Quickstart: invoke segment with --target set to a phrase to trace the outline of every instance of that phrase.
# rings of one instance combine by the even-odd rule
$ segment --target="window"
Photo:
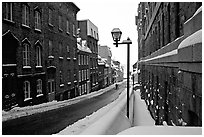
[[[13,14],[13,4],[9,2],[10,3],[6,3],[6,8],[5,19],[12,21],[13,21],[13,16],[12,18]]]
[[[85,58],[86,60],[85,55],[83,55],[83,61],[85,66],[86,64]]]
[[[78,64],[81,65],[81,61],[80,63],[81,59],[80,61],[80,55],[78,55]]]
[[[49,8],[49,9],[48,13],[49,11],[48,16],[48,21],[49,25],[51,25],[52,27],[53,22],[52,24],[53,16],[53,10]]]
[[[42,81],[43,80],[39,79],[37,81],[37,96],[42,94]]]
[[[40,30],[41,30],[41,13],[40,12],[36,10],[35,13],[35,29]]]
[[[77,80],[77,71],[78,70],[74,69],[74,80]]]
[[[23,45],[23,66],[30,66],[30,48],[29,44],[25,43]]]
[[[30,82],[29,81],[25,81],[24,84],[24,98],[25,100],[23,101],[27,101],[26,100],[31,98],[30,87]]]
[[[59,73],[60,77],[60,84],[63,84],[63,78],[62,71],[59,71],[60,75]]]
[[[79,71],[79,82],[81,82],[81,71]]]
[[[76,31],[75,24],[73,24],[73,36],[76,36]]]
[[[70,33],[69,28],[69,21],[67,19],[66,26],[66,32],[69,34]]]
[[[68,81],[71,81],[71,71],[69,70],[68,69],[67,76]]]
[[[22,20],[22,24],[28,26],[29,26],[29,11],[30,13],[29,8],[28,6],[24,4],[23,7]]]
[[[42,66],[42,60],[41,47],[39,46],[37,46],[36,51],[36,56],[37,66]]]
[[[54,79],[49,79],[48,82],[48,92],[51,93],[55,91],[55,84]]]
[[[70,59],[70,50],[69,45],[67,45],[67,49],[68,55],[67,53],[67,58]]]
[[[84,72],[85,70],[84,75],[86,81],[87,78],[87,74],[86,76],[87,73],[85,69]]]
[[[60,41],[59,46],[59,56],[63,56],[63,54],[62,43]]]
[[[91,28],[91,36],[93,36],[93,30]]]
[[[86,76],[87,74],[87,79],[89,79],[89,70],[87,68],[87,73]]]
[[[67,52],[70,52],[69,47],[68,45],[67,48]]]
[[[59,15],[59,29],[62,30],[62,17],[63,16]]]
[[[48,54],[50,57],[52,54],[52,41],[50,39],[49,41]]]
[[[75,47],[73,47],[73,52],[74,58],[76,58],[76,54]]]
[[[81,95],[81,86],[79,86],[79,95]]]

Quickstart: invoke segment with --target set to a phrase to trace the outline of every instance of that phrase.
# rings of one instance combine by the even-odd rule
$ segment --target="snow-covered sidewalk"
[[[116,87],[115,86],[114,84],[106,88],[98,90],[99,91],[91,92],[91,93],[80,96],[77,97],[72,99],[61,101],[55,101],[44,103],[38,105],[22,107],[16,107],[9,111],[2,111],[2,122],[8,120],[17,118],[30,115],[37,113],[41,113],[47,111],[59,108],[73,104],[93,97],[98,96]],[[124,81],[117,84],[119,84],[119,85],[126,81]]]
[[[87,116],[84,118],[67,127],[63,130],[56,134],[61,135],[78,135],[86,129],[90,127],[89,126],[96,122],[98,120],[103,116],[108,113],[109,113],[110,110],[115,106],[124,98],[125,98],[125,92],[122,92],[119,97],[119,98],[116,99],[116,100],[100,109],[97,111],[92,113],[91,115]],[[97,127],[100,128],[102,127]]]

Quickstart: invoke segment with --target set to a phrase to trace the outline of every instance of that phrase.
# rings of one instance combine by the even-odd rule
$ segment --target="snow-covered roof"
[[[185,24],[191,20],[193,17],[194,19],[194,15],[195,17],[198,13],[202,12],[202,5],[194,14],[192,17],[187,20],[184,24]]]
[[[143,61],[149,61],[157,59],[166,57],[175,55],[179,52],[178,51],[177,49],[174,50],[161,55],[157,56],[156,57],[145,60]]]
[[[178,48],[179,49],[187,47],[191,45],[193,45],[197,43],[202,43],[202,30],[203,29],[199,30],[194,33],[181,42]]]

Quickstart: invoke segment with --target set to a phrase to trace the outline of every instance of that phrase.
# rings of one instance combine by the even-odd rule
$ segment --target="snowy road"
[[[70,125],[79,120],[89,115],[108,104],[115,100],[124,89],[126,85],[124,82],[119,88],[119,90],[111,89],[113,90],[108,91],[103,94],[91,98],[88,96],[86,97],[88,98],[77,103],[56,109],[50,110],[42,113],[38,113],[28,116],[6,121],[2,123],[3,134],[15,134],[15,135],[19,134],[23,135],[28,134],[33,135],[37,134],[46,135],[53,134],[57,133],[69,125]]]

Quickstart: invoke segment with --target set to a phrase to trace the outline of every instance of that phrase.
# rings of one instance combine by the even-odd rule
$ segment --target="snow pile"
[[[140,94],[140,89],[136,90],[134,93],[135,97],[134,108],[134,126],[155,126],[155,122],[153,118],[151,117],[150,113],[147,109],[147,107],[145,101],[141,99]]]
[[[133,127],[123,131],[118,134],[119,135],[202,135],[202,127],[186,127],[170,126],[135,126],[137,127]]]
[[[115,106],[120,102],[121,102],[121,100],[125,98],[125,94],[126,95],[124,91],[123,91],[117,99],[111,103],[105,106],[97,111],[92,113],[91,115],[87,116],[84,118],[67,127],[63,130],[58,133],[58,135],[76,135],[80,134],[85,130],[88,128],[90,128],[91,125],[97,121],[106,114],[108,113],[109,114],[113,114],[109,112],[112,110],[111,109]],[[105,122],[109,122],[111,121],[107,121]],[[100,126],[99,128],[101,128]]]
[[[98,96],[116,87],[114,86],[116,85],[112,85],[108,87],[107,88],[96,91],[91,93],[76,97],[76,98],[71,99],[57,102],[58,101],[55,101],[44,103],[38,105],[22,107],[16,107],[12,109],[9,111],[2,111],[2,122],[8,120],[17,118],[30,115],[37,113],[41,113],[47,111],[59,108],[73,104],[77,103],[78,102],[82,101],[86,99],[89,99],[93,97]],[[117,84],[122,84],[124,81],[119,83]]]

